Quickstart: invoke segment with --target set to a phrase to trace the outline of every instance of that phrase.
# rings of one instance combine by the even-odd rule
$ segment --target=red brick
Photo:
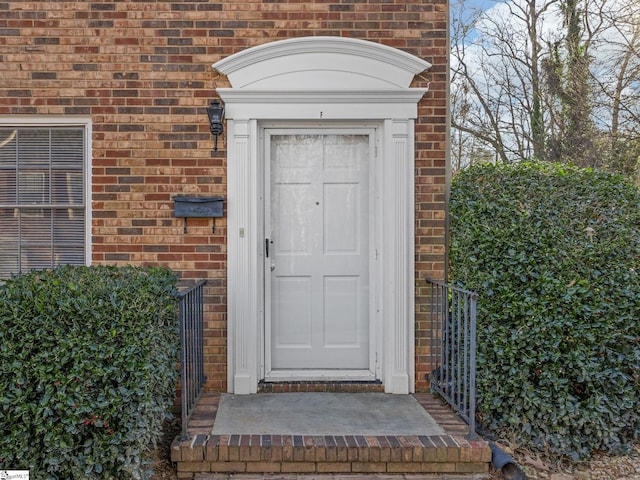
[[[277,473],[281,471],[281,464],[278,462],[247,462],[246,467],[246,472],[265,473]]]
[[[316,464],[316,471],[319,473],[349,473],[352,471],[350,463],[344,462],[320,462]]]
[[[424,465],[420,463],[406,462],[388,462],[387,465],[387,473],[420,473],[422,470],[422,465]]]
[[[355,462],[351,464],[351,469],[352,473],[382,473],[387,472],[387,463],[359,462]]]
[[[178,472],[207,472],[211,471],[210,468],[211,464],[208,462],[196,462],[182,461],[177,464],[177,468]]]
[[[430,87],[418,106],[420,117],[416,121],[416,219],[443,220],[446,167],[447,30],[447,1],[420,2],[365,0],[357,2],[237,0],[213,3],[162,1],[141,4],[94,1],[80,2],[49,1],[45,12],[40,2],[4,1],[4,11],[14,14],[0,30],[0,35],[19,55],[6,52],[3,57],[4,76],[0,96],[0,115],[47,115],[80,114],[92,116],[93,200],[104,194],[119,202],[133,194],[139,194],[145,221],[143,235],[129,229],[144,226],[134,223],[130,206],[114,209],[98,202],[93,204],[92,263],[155,264],[172,267],[185,278],[226,279],[226,219],[218,219],[215,237],[208,221],[183,235],[181,222],[170,217],[170,197],[179,193],[226,195],[226,143],[220,139],[218,152],[214,152],[203,111],[208,99],[216,98],[215,88],[229,86],[226,78],[216,78],[210,64],[249,47],[301,35],[346,35],[397,47],[432,63],[432,68],[413,79],[413,87]],[[444,273],[443,231],[426,224],[416,230],[417,305],[426,300],[420,284],[425,276],[442,280]],[[218,326],[206,332],[206,347],[226,336],[226,286],[221,286],[207,311],[207,321]],[[427,332],[419,328],[416,332],[415,383],[420,392],[429,388],[423,376],[431,371]],[[227,391],[226,350],[219,355],[208,357],[205,369],[209,389]],[[160,257],[163,252],[146,251],[141,256],[135,245],[163,245],[181,247],[179,258]],[[207,251],[203,259],[194,257],[198,247],[213,243],[222,245],[221,258]],[[123,221],[117,226],[132,234],[98,230],[109,217]],[[140,167],[129,175],[105,173],[104,167],[124,168]],[[416,325],[425,325],[429,311],[416,308]],[[117,243],[117,252],[104,248]],[[434,191],[422,190],[422,186],[437,187]]]
[[[203,471],[234,473],[240,473],[246,471],[246,462],[211,462],[209,465],[211,469]]]
[[[307,463],[308,462],[281,462],[281,472],[285,473],[312,473],[316,471],[316,464],[311,462]]]

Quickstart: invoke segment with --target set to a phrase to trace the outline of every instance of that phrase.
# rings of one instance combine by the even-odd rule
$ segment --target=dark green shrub
[[[168,270],[155,268],[79,267],[64,266],[48,271],[34,272],[8,280],[0,289],[0,366],[0,469],[30,469],[33,479],[98,479],[143,478],[147,475],[145,457],[150,445],[157,441],[175,395],[179,341],[179,334],[176,316],[176,277]]]
[[[640,191],[614,175],[553,164],[522,164],[511,166],[477,166],[459,174],[452,183],[450,280],[479,293],[478,332],[478,372],[479,416],[484,427],[528,446],[578,459],[588,457],[592,451],[623,452],[640,431]]]

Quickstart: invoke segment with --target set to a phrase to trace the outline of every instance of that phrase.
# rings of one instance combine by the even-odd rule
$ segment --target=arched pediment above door
[[[213,65],[216,70],[227,75],[234,89],[279,90],[391,90],[407,88],[415,75],[429,69],[432,64],[401,50],[373,42],[348,38],[319,36],[296,38],[272,42],[244,50],[219,61]]]

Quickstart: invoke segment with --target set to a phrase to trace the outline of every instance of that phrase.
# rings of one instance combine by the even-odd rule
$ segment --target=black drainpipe
[[[507,480],[526,480],[527,478],[525,474],[513,458],[492,442],[488,442],[491,449],[492,455],[492,464],[494,468],[502,473],[503,477]]]
[[[476,424],[476,433],[487,440],[492,453],[491,463],[494,468],[502,473],[503,477],[507,480],[527,480],[527,476],[521,468],[511,456],[494,443],[496,437],[483,429],[480,425]]]

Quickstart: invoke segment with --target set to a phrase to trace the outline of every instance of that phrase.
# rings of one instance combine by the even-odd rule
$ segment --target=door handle
[[[266,258],[269,258],[269,246],[271,242],[268,238],[266,239],[265,240],[265,250]],[[276,264],[272,263],[270,265],[270,270],[273,271],[275,270],[275,265]]]

